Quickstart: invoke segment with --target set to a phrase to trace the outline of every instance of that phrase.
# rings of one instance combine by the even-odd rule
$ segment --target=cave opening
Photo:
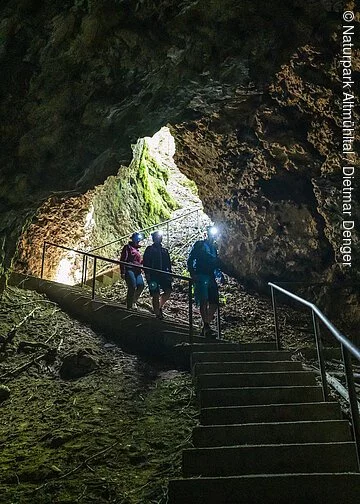
[[[69,197],[50,197],[39,209],[35,218],[21,238],[19,246],[19,255],[15,267],[18,272],[39,276],[41,266],[43,245],[44,241],[69,247],[76,250],[91,251],[102,257],[117,258],[121,248],[128,240],[131,233],[135,231],[143,231],[145,235],[144,246],[150,242],[151,232],[156,228],[164,232],[164,243],[174,255],[174,267],[177,272],[184,273],[184,264],[183,257],[190,245],[201,233],[210,220],[204,212],[196,184],[180,171],[174,161],[175,149],[175,141],[168,127],[164,126],[151,137],[140,138],[132,145],[133,157],[129,166],[120,166],[117,173],[106,178],[103,183],[92,188],[83,194]],[[70,285],[80,284],[82,277],[82,256],[75,252],[62,250],[49,244],[46,248],[46,257],[44,265],[44,278]],[[99,260],[98,269],[102,271],[109,267],[109,263]]]

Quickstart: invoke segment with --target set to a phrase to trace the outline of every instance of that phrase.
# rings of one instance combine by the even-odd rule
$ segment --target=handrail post
[[[318,320],[313,310],[312,310],[312,316],[314,332],[317,349],[317,353],[319,365],[322,384],[323,394],[323,398],[325,402],[329,401],[329,396],[327,384],[325,364],[325,361],[323,348]]]
[[[45,258],[46,250],[46,246],[47,242],[45,241],[44,240],[43,247],[42,256],[41,273],[41,279],[43,279],[44,269]]]
[[[218,303],[217,310],[217,333],[218,339],[221,339],[221,327],[220,310],[220,306]]]
[[[280,336],[279,331],[278,321],[277,310],[275,294],[273,287],[271,285],[271,293],[273,312],[274,318],[275,332],[276,344],[277,350],[281,350]]]
[[[84,285],[86,285],[87,277],[88,260],[88,257],[86,254],[85,259],[85,264],[84,279]]]
[[[188,285],[189,308],[189,343],[192,344],[193,342],[193,299],[192,288],[193,284],[191,280],[189,280]]]
[[[168,248],[170,244],[169,241],[169,223],[168,221],[166,225],[167,241],[167,246]]]
[[[84,284],[85,272],[85,260],[86,256],[84,255],[83,254],[82,263],[82,271],[81,282],[81,286],[82,288]]]
[[[359,470],[360,468],[360,417],[358,405],[357,396],[352,368],[352,359],[350,354],[348,350],[341,344],[342,353],[345,370],[346,379],[348,390],[350,406],[351,415],[352,419],[352,427],[353,431],[354,439],[356,446],[357,455]]]
[[[199,234],[200,228],[199,213],[199,208],[196,213],[197,219],[197,231]]]
[[[97,259],[98,258],[94,257],[93,271],[92,286],[92,300],[94,300],[95,296],[95,290],[96,272]]]

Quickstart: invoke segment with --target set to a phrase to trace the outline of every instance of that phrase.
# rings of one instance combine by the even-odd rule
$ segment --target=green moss
[[[187,178],[180,183],[185,187],[188,188],[194,195],[198,196],[198,189],[196,184],[194,181]]]
[[[139,198],[143,199],[145,209],[147,217],[147,221],[151,224],[159,222],[170,217],[171,211],[177,208],[177,203],[169,194],[166,189],[166,183],[169,177],[168,170],[156,162],[154,158],[150,156],[148,148],[144,140],[142,143],[140,158],[138,163],[137,184],[137,191]]]
[[[151,156],[145,139],[141,139],[133,147],[134,154],[132,163],[127,167],[122,166],[116,176],[110,176],[103,185],[96,188],[93,200],[95,224],[92,234],[91,242],[94,247],[119,239],[137,229],[141,229],[151,226],[171,217],[172,210],[178,208],[178,204],[169,194],[166,187],[169,177],[169,172],[167,167],[160,164]],[[108,257],[116,257],[119,250],[123,244],[118,242],[98,251],[100,255]]]

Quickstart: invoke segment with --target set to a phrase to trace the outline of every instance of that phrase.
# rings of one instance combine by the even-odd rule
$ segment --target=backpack
[[[205,240],[200,240],[195,243],[191,249],[187,262],[187,267],[190,274],[202,273],[205,274],[213,274],[218,265],[218,261],[216,249],[214,249],[215,253],[216,254],[212,254],[210,247]]]

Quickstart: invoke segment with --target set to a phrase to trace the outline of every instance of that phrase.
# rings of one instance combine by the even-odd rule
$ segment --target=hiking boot
[[[209,324],[208,323],[204,323],[204,324],[201,331],[201,336],[205,337],[206,338],[210,336],[208,336],[211,332],[212,334],[212,331]]]
[[[212,330],[210,326],[206,327],[205,328],[204,334],[206,339],[216,339],[217,335],[215,331]]]

